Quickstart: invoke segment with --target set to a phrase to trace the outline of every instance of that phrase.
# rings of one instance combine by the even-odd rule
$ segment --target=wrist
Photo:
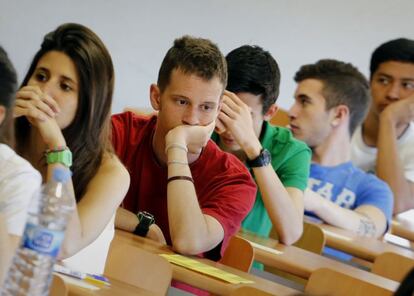
[[[261,144],[256,137],[255,140],[247,142],[247,144],[243,145],[242,148],[249,160],[252,160],[256,158],[260,155],[262,148],[263,148]]]

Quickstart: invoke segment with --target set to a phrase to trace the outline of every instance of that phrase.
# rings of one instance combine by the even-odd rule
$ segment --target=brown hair
[[[227,70],[226,61],[216,44],[212,43],[209,39],[196,38],[189,36],[184,36],[175,40],[173,46],[168,51],[164,58],[159,71],[157,84],[161,91],[164,91],[170,81],[171,74],[173,70],[178,69],[188,74],[194,74],[206,80],[209,80],[217,76],[225,89],[227,82]]]
[[[0,126],[0,143],[3,143],[13,147],[14,145],[13,113],[12,109],[14,105],[15,98],[15,94],[17,83],[17,78],[15,70],[4,49],[0,46],[0,105],[4,106],[6,110],[5,118],[4,119]]]
[[[45,54],[51,51],[63,52],[72,59],[76,67],[79,79],[78,106],[75,117],[71,124],[62,131],[67,143],[73,155],[73,183],[75,191],[76,200],[79,201],[85,193],[88,183],[96,173],[100,165],[105,151],[112,151],[110,140],[110,114],[114,82],[114,72],[111,57],[105,46],[96,34],[85,26],[67,22],[45,36],[40,49],[35,56],[23,81],[22,86],[26,85],[34,72],[39,61]],[[26,117],[21,117],[16,120],[16,134],[17,150],[21,155],[27,147],[27,142],[31,127]]]
[[[350,122],[349,131],[351,136],[357,126],[361,123],[365,116],[370,103],[369,86],[368,81],[358,69],[351,64],[331,59],[323,59],[314,64],[303,65],[295,75],[294,80],[298,83],[306,79],[316,79],[322,81],[324,86],[322,91],[326,102],[326,111],[339,105],[345,105],[349,108],[350,116]]]

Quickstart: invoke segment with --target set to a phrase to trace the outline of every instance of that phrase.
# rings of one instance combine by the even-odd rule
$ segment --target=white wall
[[[279,63],[282,73],[281,91],[278,103],[284,108],[288,108],[292,102],[292,95],[295,85],[292,79],[295,72],[302,64],[313,62],[321,58],[335,58],[354,63],[363,73],[368,74],[368,62],[372,50],[381,43],[392,38],[401,37],[414,38],[414,0],[379,1],[375,0],[356,1],[293,0],[221,0],[202,1],[198,0],[166,0],[150,1],[128,0],[109,1],[99,0],[73,0],[69,1],[47,0],[38,1],[24,0],[0,0],[0,44],[5,47],[14,63],[21,80],[44,35],[64,22],[78,22],[90,27],[101,37],[111,52],[114,62],[116,74],[116,85],[113,112],[119,112],[126,106],[149,107],[148,92],[149,84],[156,81],[158,69],[163,57],[175,38],[185,34],[209,38],[218,44],[225,54],[231,50],[243,44],[257,44],[270,51]]]

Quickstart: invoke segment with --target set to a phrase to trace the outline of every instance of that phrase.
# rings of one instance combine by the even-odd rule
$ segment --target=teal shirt
[[[304,191],[307,186],[308,181],[311,157],[311,151],[305,143],[294,138],[289,130],[285,128],[277,126],[271,126],[268,122],[264,122],[260,137],[260,141],[263,147],[267,149],[271,154],[272,160],[272,165],[279,178],[285,187],[293,187],[298,189]],[[263,202],[260,191],[258,189],[254,206],[242,223],[243,228],[254,232],[262,236],[268,237],[272,227],[272,223]],[[218,135],[214,133],[212,139],[218,144],[220,139]]]

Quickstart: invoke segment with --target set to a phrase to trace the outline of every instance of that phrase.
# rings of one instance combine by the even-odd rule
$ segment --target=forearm
[[[125,231],[132,232],[134,231],[139,222],[137,217],[134,213],[127,210],[123,208],[119,207],[117,210],[115,220],[115,227],[119,229],[121,229]]]
[[[174,249],[183,254],[198,254],[209,250],[219,243],[220,240],[215,239],[213,234],[211,234],[207,221],[200,208],[197,197],[194,185],[190,180],[175,180],[169,182],[167,186],[168,208],[168,214],[170,233],[171,238]],[[179,148],[171,148],[168,152],[168,159],[170,163],[168,166],[168,178],[176,176],[184,176],[191,177],[191,171],[187,163],[187,153],[183,150]],[[171,163],[173,161],[178,163]]]
[[[404,169],[398,154],[397,139],[397,132],[395,127],[391,120],[383,116],[380,122],[377,146],[378,150],[377,156],[376,167],[377,176],[386,182],[390,187],[394,195],[394,214],[405,211],[414,207],[414,198],[413,193],[411,190],[410,182],[404,177]]]
[[[374,221],[368,217],[355,211],[349,209],[343,208],[326,199],[319,197],[317,204],[312,210],[314,213],[316,215],[327,223],[334,226],[354,232],[359,235],[363,236],[374,237],[380,237],[383,233],[382,228],[377,225]],[[317,194],[309,190],[306,194]]]
[[[278,177],[271,165],[264,167],[253,169],[257,184],[262,196],[263,201],[273,225],[276,229],[280,241],[285,244],[289,245],[297,241],[301,236],[303,229],[303,201],[297,200],[290,195]]]

